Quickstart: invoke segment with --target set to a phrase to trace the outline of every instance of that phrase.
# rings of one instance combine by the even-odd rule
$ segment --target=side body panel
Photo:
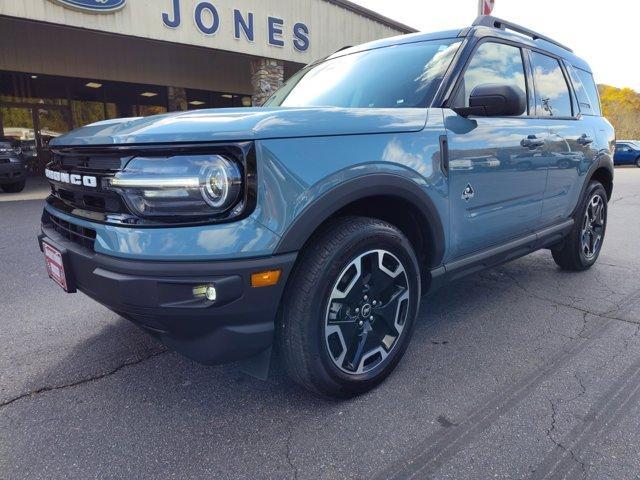
[[[360,182],[354,180],[381,174],[396,176],[419,188],[425,202],[431,205],[443,231],[448,232],[447,221],[449,217],[448,183],[441,166],[439,139],[444,133],[441,110],[425,110],[424,115],[429,117],[428,126],[420,132],[336,137],[318,137],[292,140],[282,139],[264,140],[257,143],[259,163],[259,203],[261,211],[258,220],[277,235],[286,236],[291,232],[291,227],[317,204],[323,202],[342,186],[350,182],[357,189]],[[378,194],[384,194],[385,185],[381,185]],[[301,237],[299,247],[307,239]],[[319,216],[315,221],[320,222],[324,219]],[[377,192],[369,190],[368,196]],[[322,212],[327,215],[333,212]]]
[[[532,232],[538,227],[547,179],[547,168],[545,160],[545,140],[548,134],[545,122],[526,118],[481,118],[465,119],[447,108],[444,112],[449,148],[449,178],[451,193],[450,244],[447,261],[466,255]],[[538,139],[531,147],[525,147],[520,143],[525,139]]]

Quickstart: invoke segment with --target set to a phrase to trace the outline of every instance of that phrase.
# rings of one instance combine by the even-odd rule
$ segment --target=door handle
[[[583,146],[586,146],[592,143],[593,143],[594,140],[586,135],[587,134],[584,134],[577,139],[578,143]]]
[[[545,142],[544,139],[540,139],[535,135],[530,135],[525,138],[521,140],[520,145],[524,148],[535,149],[544,146]]]

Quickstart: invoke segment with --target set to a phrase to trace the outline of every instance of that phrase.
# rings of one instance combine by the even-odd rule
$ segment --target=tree
[[[606,85],[599,85],[599,90],[602,104],[603,114],[613,125],[616,131],[616,137],[619,139],[640,139],[640,94],[629,88],[618,88]]]

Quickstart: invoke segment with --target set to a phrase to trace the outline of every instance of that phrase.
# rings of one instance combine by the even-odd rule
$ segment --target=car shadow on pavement
[[[130,369],[129,381],[135,381],[137,375],[144,384],[148,379],[150,372],[158,369],[162,365],[162,382],[170,389],[186,381],[193,384],[198,396],[202,396],[203,390],[211,389],[229,394],[242,385],[245,394],[252,390],[287,396],[293,395],[299,401],[304,397],[313,405],[332,401],[315,397],[296,385],[287,377],[277,351],[274,351],[268,378],[264,381],[244,373],[243,363],[214,366],[201,365],[169,350],[156,340],[127,320],[114,314],[115,321],[111,321],[93,335],[78,342],[70,353],[50,368],[34,385],[48,385],[46,391],[96,381]],[[456,288],[444,289],[422,299],[421,313],[416,322],[411,351],[427,348],[434,355],[443,355],[431,347],[452,342],[450,323],[469,317],[469,309],[486,299],[487,289],[486,281],[478,275],[458,282]],[[510,295],[505,287],[493,293],[495,303],[503,302]],[[50,385],[51,378],[60,378],[61,372],[67,372],[71,381]],[[432,364],[435,358],[425,358]],[[112,389],[110,394],[115,395],[118,391]],[[229,398],[225,394],[220,398]]]

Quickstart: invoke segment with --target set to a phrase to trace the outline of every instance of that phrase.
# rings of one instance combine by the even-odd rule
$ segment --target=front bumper
[[[66,238],[47,224],[43,224],[39,240],[41,251],[44,240],[62,252],[66,256],[65,270],[73,285],[90,297],[149,332],[169,347],[194,360],[206,364],[219,364],[253,356],[268,348],[273,340],[277,312],[285,285],[296,258],[295,253],[263,258],[226,261],[170,262],[122,259],[97,253]],[[255,288],[251,286],[251,274],[276,269],[283,270],[279,282],[274,286]],[[214,285],[218,294],[215,302],[193,298],[193,288],[200,285]]]
[[[26,164],[23,162],[6,162],[4,158],[0,158],[0,184],[14,183],[22,181],[26,178]]]

